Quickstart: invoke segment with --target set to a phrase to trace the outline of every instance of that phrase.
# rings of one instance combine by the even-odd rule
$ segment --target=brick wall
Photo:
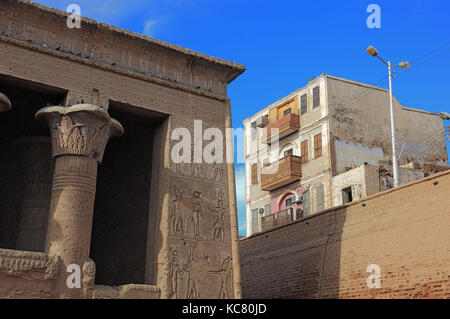
[[[385,192],[376,194],[360,201],[341,206],[287,225],[241,240],[240,245],[243,290],[244,298],[450,298],[450,253],[449,246],[450,212],[450,172],[448,171]],[[366,281],[370,273],[366,272],[369,264],[378,264],[381,269],[381,288],[368,289]]]

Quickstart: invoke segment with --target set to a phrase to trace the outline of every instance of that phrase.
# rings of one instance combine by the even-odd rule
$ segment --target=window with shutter
[[[314,158],[317,158],[321,156],[322,154],[322,135],[321,133],[314,136]]]
[[[308,160],[308,140],[304,140],[306,141],[301,142],[301,163],[306,163]]]
[[[283,111],[283,116],[287,116],[287,115],[291,114],[291,108],[289,108]]]
[[[307,112],[307,94],[305,94],[301,96],[301,114],[303,114]]]
[[[251,169],[251,173],[252,185],[258,184],[258,179],[257,172],[258,174],[257,164],[252,164]]]
[[[317,87],[313,88],[313,108],[319,107],[320,105],[320,87]]]

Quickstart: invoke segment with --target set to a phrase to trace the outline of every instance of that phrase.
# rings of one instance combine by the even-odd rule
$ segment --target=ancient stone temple
[[[2,0],[0,6],[0,298],[241,298],[234,172],[233,163],[192,161],[179,163],[172,160],[172,149],[180,140],[172,138],[175,129],[187,130],[192,136],[191,149],[195,147],[195,135],[201,139],[207,129],[219,129],[223,136],[224,153],[232,151],[232,146],[225,142],[226,128],[231,127],[231,109],[226,86],[245,70],[244,66],[209,56],[82,17],[80,28],[69,28],[67,13],[22,0]],[[201,120],[200,133],[193,132]]]

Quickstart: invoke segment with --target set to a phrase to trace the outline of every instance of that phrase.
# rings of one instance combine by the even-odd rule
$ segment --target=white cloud
[[[143,32],[144,35],[153,36],[154,36],[155,30],[155,26],[158,22],[155,20],[149,20],[145,22]]]

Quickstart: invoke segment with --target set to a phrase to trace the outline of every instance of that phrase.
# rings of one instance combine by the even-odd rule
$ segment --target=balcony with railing
[[[289,207],[285,209],[272,214],[261,218],[261,232],[263,232],[275,228],[279,226],[284,225],[299,219],[303,218],[303,212],[299,208]]]
[[[269,124],[266,128],[266,134],[262,138],[262,143],[272,144],[271,143],[272,138],[276,138],[280,139],[285,137],[299,130],[300,126],[299,115],[295,114],[286,115],[277,121]]]
[[[275,162],[265,166],[261,170],[261,189],[265,191],[271,191],[296,181],[300,180],[302,175],[301,170],[301,157],[292,155],[289,155]]]

